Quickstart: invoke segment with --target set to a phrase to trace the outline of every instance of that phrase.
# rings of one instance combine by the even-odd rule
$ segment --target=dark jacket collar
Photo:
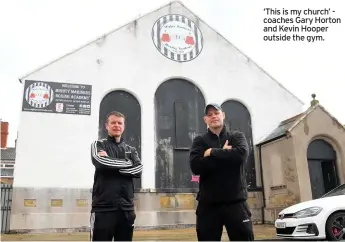
[[[209,135],[214,138],[218,138],[219,137],[215,134],[208,128],[207,131],[208,135]],[[226,133],[227,129],[225,125],[224,125],[219,135],[220,136],[222,136]]]
[[[107,137],[107,141],[108,140],[117,144],[119,144],[123,142],[124,140],[121,136],[120,142],[116,142],[116,139],[112,136],[108,135]]]

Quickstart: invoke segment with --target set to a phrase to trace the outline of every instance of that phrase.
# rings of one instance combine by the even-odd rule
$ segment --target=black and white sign
[[[27,80],[26,79],[24,88],[23,101],[22,111],[36,112],[57,113],[67,114],[86,115],[91,115],[91,101],[92,87],[91,85],[77,84],[39,81]]]
[[[203,48],[203,36],[198,26],[192,21],[186,17],[182,15],[174,14],[171,14],[160,17],[155,23],[152,29],[152,37],[154,44],[159,52],[163,55],[171,60],[179,62],[185,62],[190,61],[196,58],[201,52]]]

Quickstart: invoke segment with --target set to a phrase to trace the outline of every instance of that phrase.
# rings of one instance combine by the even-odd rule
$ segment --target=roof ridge
[[[292,122],[288,122],[284,123],[282,122],[260,141],[255,145],[260,145],[274,141],[275,139],[289,135],[293,129],[297,127],[306,117],[312,113],[318,108],[319,108],[327,115],[332,119],[345,131],[345,126],[336,118],[324,107],[319,103],[316,104],[312,106],[311,106],[304,112],[299,115],[294,116],[294,117],[298,117],[293,121],[291,126],[286,127],[282,129],[282,125],[283,126],[288,124]]]
[[[299,118],[294,125],[293,125],[286,131],[290,133],[294,128],[298,126],[301,121],[302,121],[310,114],[315,110],[318,108],[319,108],[323,111],[331,118],[335,121],[345,130],[345,126],[344,125],[340,123],[340,121],[336,118],[323,106],[319,103],[316,104],[310,107],[306,110],[304,115]]]

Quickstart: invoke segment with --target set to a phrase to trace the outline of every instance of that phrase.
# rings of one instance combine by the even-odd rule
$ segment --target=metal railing
[[[10,229],[10,225],[11,209],[12,202],[13,186],[10,184],[1,184],[1,233],[9,233]]]

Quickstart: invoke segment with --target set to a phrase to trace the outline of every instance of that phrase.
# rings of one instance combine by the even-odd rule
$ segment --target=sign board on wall
[[[22,111],[35,112],[58,113],[64,114],[87,115],[91,115],[91,99],[92,87],[91,85],[77,84],[53,82],[49,82],[30,80],[26,80],[24,87]]]
[[[201,52],[203,48],[203,36],[199,28],[193,21],[182,15],[176,14],[170,14],[161,17],[157,20],[152,29],[152,39],[158,51],[163,55],[169,59],[174,61],[181,62],[187,62],[192,60],[196,58]]]

